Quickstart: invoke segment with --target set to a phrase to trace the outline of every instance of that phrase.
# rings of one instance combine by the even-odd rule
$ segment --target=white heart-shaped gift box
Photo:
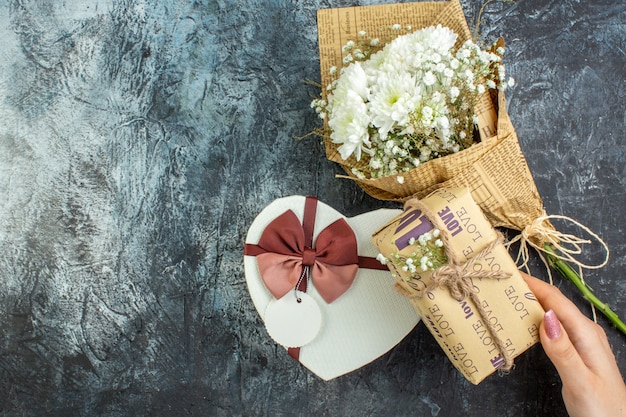
[[[329,304],[321,296],[310,279],[306,293],[314,300],[321,312],[321,328],[312,341],[301,347],[298,359],[300,363],[324,380],[329,380],[353,371],[379,358],[401,341],[419,323],[419,317],[409,301],[394,290],[394,279],[389,271],[364,268],[359,268],[355,278],[348,290]],[[321,231],[339,219],[344,219],[353,231],[356,238],[359,256],[374,258],[379,253],[371,241],[372,234],[400,214],[402,210],[381,209],[348,218],[322,202],[317,202],[313,233],[313,246]],[[290,210],[303,222],[306,196],[291,196],[275,200],[258,215],[250,227],[246,240],[246,245],[257,245],[267,226],[280,215]],[[250,295],[261,318],[265,323],[268,306],[277,301],[267,288],[261,276],[256,256],[245,255],[244,259],[245,275]]]

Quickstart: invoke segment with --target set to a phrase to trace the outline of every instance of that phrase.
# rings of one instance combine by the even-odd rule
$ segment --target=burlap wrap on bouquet
[[[493,226],[500,226],[522,230],[544,214],[542,201],[519,145],[516,133],[507,113],[504,93],[492,94],[484,95],[477,109],[479,121],[480,142],[463,151],[427,162],[408,172],[375,179],[359,179],[352,172],[352,168],[360,168],[366,165],[365,160],[358,161],[352,156],[344,161],[337,150],[339,145],[332,143],[328,131],[324,139],[327,158],[340,164],[350,178],[356,182],[369,194],[378,199],[404,202],[412,198],[421,198],[442,187],[450,188],[467,187]],[[457,47],[471,37],[462,8],[458,0],[447,2],[423,2],[378,6],[355,7],[340,9],[318,10],[318,22],[322,84],[327,86],[331,80],[328,69],[334,65],[341,67],[341,46],[350,39],[355,39],[359,30],[374,31],[394,24],[409,25],[416,30],[433,25],[447,26],[458,34]],[[397,180],[398,175],[405,178],[402,183]],[[547,227],[553,227],[546,221]]]

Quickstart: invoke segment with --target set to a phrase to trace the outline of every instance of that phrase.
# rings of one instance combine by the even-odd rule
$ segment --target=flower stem
[[[620,319],[616,313],[612,311],[608,304],[603,302],[596,297],[588,286],[582,280],[577,272],[565,261],[557,257],[553,247],[546,243],[544,246],[549,264],[561,274],[565,278],[571,281],[579,290],[582,294],[584,298],[590,302],[608,318],[622,333],[626,334],[626,325]]]

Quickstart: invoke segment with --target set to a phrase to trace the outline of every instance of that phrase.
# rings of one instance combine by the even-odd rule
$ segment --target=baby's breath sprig
[[[356,61],[362,62],[367,60],[374,54],[383,49],[386,44],[398,37],[409,33],[412,29],[411,25],[402,27],[399,23],[388,27],[380,28],[378,35],[373,35],[363,30],[359,31],[356,40],[350,40],[342,47],[343,61],[344,67]]]
[[[447,263],[448,259],[445,252],[444,244],[440,237],[440,231],[434,228],[431,232],[427,232],[423,234],[416,239],[412,237],[409,241],[409,247],[411,252],[407,254],[405,249],[402,254],[398,252],[391,253],[388,258],[381,254],[376,257],[381,263],[386,264],[391,258],[395,265],[405,272],[409,272],[411,275],[406,278],[409,282],[413,274],[418,275],[422,272],[433,271]]]

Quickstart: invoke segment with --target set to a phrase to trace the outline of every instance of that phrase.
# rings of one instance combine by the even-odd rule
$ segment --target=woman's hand
[[[563,383],[562,394],[566,409],[571,417],[626,417],[626,387],[605,333],[601,327],[583,315],[577,307],[555,287],[526,274],[521,273],[546,312],[540,331],[541,342],[547,355],[557,369]]]

